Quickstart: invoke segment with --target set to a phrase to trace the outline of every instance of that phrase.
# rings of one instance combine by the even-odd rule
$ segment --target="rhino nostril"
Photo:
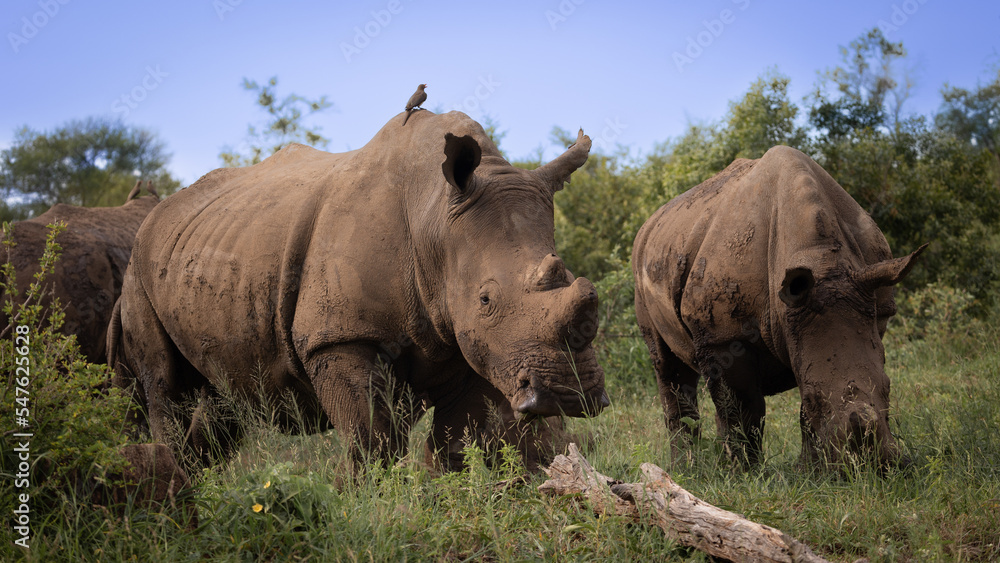
[[[528,388],[530,385],[530,375],[526,371],[522,370],[518,375],[518,381],[517,379],[518,386],[518,390],[522,390]]]

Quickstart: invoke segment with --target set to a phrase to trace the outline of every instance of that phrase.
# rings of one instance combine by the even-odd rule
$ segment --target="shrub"
[[[893,320],[895,336],[910,340],[924,339],[930,336],[939,336],[947,334],[956,335],[968,334],[976,329],[981,323],[970,314],[976,305],[976,298],[966,290],[949,286],[938,282],[934,282],[918,290],[901,292],[896,296],[898,314]]]
[[[0,483],[0,509],[9,514],[16,497],[27,492],[29,496],[32,522],[38,522],[60,498],[89,495],[91,479],[101,480],[124,469],[124,459],[119,452],[126,440],[122,431],[129,401],[120,390],[107,388],[112,374],[107,366],[87,363],[80,352],[75,337],[60,333],[64,316],[57,299],[47,309],[40,303],[45,280],[52,272],[61,250],[56,238],[66,225],[52,225],[39,271],[26,296],[18,296],[14,266],[8,262],[3,265],[0,280],[4,314],[10,323],[2,330],[5,337],[0,342],[0,362],[8,378],[0,403],[4,418],[13,422],[5,431],[0,461],[4,478]],[[13,478],[23,469],[19,455],[27,455],[30,468],[28,481]],[[10,223],[3,223],[3,246],[9,250],[14,244]],[[29,444],[27,453],[14,449],[25,441]],[[14,433],[31,434],[27,437],[14,437]]]

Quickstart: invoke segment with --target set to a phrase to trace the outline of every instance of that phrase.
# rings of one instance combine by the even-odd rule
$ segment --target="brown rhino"
[[[59,203],[37,217],[15,223],[13,227],[13,238],[16,244],[6,259],[15,267],[19,301],[23,303],[29,286],[34,280],[49,232],[48,225],[61,221],[68,226],[55,240],[62,248],[62,254],[45,284],[46,296],[57,296],[66,313],[62,333],[76,336],[82,352],[91,363],[105,363],[107,329],[129,259],[133,240],[143,220],[160,199],[149,181],[146,187],[151,196],[137,197],[142,182],[137,182],[122,206],[88,208]],[[0,326],[8,326],[5,315],[0,321]]]
[[[802,460],[838,462],[846,451],[877,451],[881,462],[902,460],[888,422],[890,382],[884,370],[883,336],[889,318],[896,313],[892,286],[903,279],[924,247],[905,257],[893,259],[885,238],[868,214],[811,158],[792,148],[777,145],[758,160],[739,159],[717,175],[665,204],[640,228],[633,248],[636,316],[653,361],[667,427],[678,439],[698,415],[696,389],[699,375],[705,376],[717,413],[717,426],[730,454],[751,464],[760,460],[766,396],[798,387],[801,395]]]
[[[462,437],[480,435],[490,419],[510,421],[549,415],[592,416],[608,404],[603,374],[590,343],[596,331],[597,291],[587,279],[574,279],[554,251],[553,195],[587,159],[592,141],[580,131],[576,144],[550,163],[530,172],[508,164],[479,124],[458,112],[438,115],[425,111],[413,114],[404,129],[402,113],[388,122],[364,148],[335,155],[293,143],[254,167],[215,170],[159,205],[139,231],[120,301],[120,322],[109,331],[109,353],[124,385],[133,377],[147,410],[152,436],[165,440],[169,409],[189,396],[211,397],[223,385],[252,399],[259,388],[269,398],[290,391],[306,415],[350,438],[356,462],[369,454],[388,461],[406,451],[407,431],[426,406],[435,408],[430,442],[447,468],[461,463]],[[187,431],[190,444],[204,453],[209,429],[198,411]],[[398,403],[406,393],[422,404],[399,413]],[[388,363],[392,376],[376,366]]]

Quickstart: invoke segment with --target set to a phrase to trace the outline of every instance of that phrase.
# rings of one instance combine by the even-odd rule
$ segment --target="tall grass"
[[[594,514],[578,497],[542,497],[536,490],[545,475],[530,475],[520,484],[524,471],[512,447],[501,450],[502,463],[487,463],[487,454],[475,447],[467,447],[465,471],[441,475],[422,462],[431,411],[412,432],[409,454],[393,467],[376,467],[352,476],[347,445],[333,432],[305,436],[284,431],[269,406],[226,409],[239,415],[243,438],[235,454],[220,464],[194,468],[200,523],[195,531],[163,514],[127,509],[123,518],[73,499],[38,527],[30,552],[3,546],[0,559],[38,561],[345,561],[708,560],[705,556],[666,539],[657,527]],[[568,420],[567,427],[597,470],[628,481],[640,481],[639,463],[650,461],[664,467],[681,485],[707,501],[787,532],[831,560],[852,561],[862,556],[874,561],[993,561],[1000,556],[1000,330],[965,316],[945,329],[905,331],[898,322],[886,337],[894,432],[913,463],[908,469],[881,474],[864,466],[847,466],[837,474],[813,472],[799,465],[798,392],[768,398],[764,463],[750,471],[738,468],[726,458],[712,428],[714,409],[705,389],[700,390],[703,436],[675,460],[672,455],[644,344],[633,331],[601,335],[597,341],[613,405],[597,418]]]

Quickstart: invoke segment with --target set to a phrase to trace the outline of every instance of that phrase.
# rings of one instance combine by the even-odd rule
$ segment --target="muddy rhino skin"
[[[538,416],[595,414],[608,404],[603,374],[590,343],[596,331],[597,292],[587,279],[574,279],[554,252],[553,195],[586,160],[591,142],[581,131],[576,144],[550,163],[532,171],[518,170],[505,161],[479,125],[458,111],[440,115],[421,110],[402,128],[403,113],[390,120],[365,147],[334,155],[294,143],[253,167],[215,170],[157,207],[139,232],[120,301],[118,333],[109,334],[109,351],[123,386],[136,380],[155,440],[166,440],[168,411],[191,397],[210,401],[222,384],[249,397],[261,390],[270,401],[289,391],[319,429],[332,426],[352,442],[356,462],[369,455],[390,461],[405,451],[408,430],[427,407],[435,407],[430,446],[448,468],[461,465],[462,436],[510,435],[524,429],[519,423]],[[206,419],[198,414],[187,431],[191,446],[207,449]],[[388,378],[376,367],[381,361],[392,369]]]

